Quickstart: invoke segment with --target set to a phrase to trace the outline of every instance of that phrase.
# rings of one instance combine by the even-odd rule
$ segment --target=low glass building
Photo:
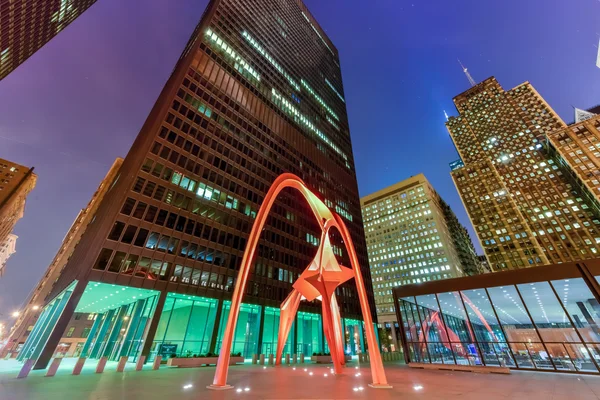
[[[407,363],[427,363],[509,367],[517,369],[600,374],[600,260],[596,259],[578,263],[561,264],[404,286],[394,289],[394,298],[401,330],[402,344]]]

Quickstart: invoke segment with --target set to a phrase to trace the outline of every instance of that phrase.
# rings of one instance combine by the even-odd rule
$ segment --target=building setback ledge
[[[511,374],[510,368],[504,367],[482,366],[461,365],[445,364],[414,363],[410,363],[408,367],[415,368],[425,369],[442,370],[446,370],[459,371],[481,373]]]

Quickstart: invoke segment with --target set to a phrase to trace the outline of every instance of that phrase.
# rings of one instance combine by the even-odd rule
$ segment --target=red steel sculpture
[[[274,202],[281,191],[286,188],[293,188],[299,191],[307,201],[321,229],[321,241],[315,258],[293,285],[293,290],[281,305],[280,322],[275,364],[281,365],[282,352],[301,300],[321,300],[324,333],[329,346],[336,375],[340,373],[345,363],[340,313],[335,293],[336,287],[351,279],[355,279],[365,325],[373,382],[370,386],[377,388],[389,388],[376,340],[371,313],[358,259],[348,229],[340,217],[334,213],[314,194],[310,191],[302,180],[293,174],[286,173],[279,176],[272,185],[261,206],[249,237],[232,298],[231,307],[223,339],[213,383],[208,389],[230,389],[227,380],[232,342],[246,285],[260,236]],[[352,269],[340,265],[336,260],[329,237],[329,231],[333,228],[337,229],[341,235],[350,259]]]

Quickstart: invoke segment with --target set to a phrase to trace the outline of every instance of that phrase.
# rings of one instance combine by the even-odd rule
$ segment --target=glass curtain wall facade
[[[494,274],[494,279],[482,277],[449,280],[445,285],[398,288],[395,293],[403,336],[402,340],[407,362],[506,367],[510,368],[600,374],[600,295],[598,283],[600,279],[600,261],[593,259],[590,263],[549,266],[540,268],[552,268],[549,272],[545,269],[543,274],[536,267],[529,273],[519,271]],[[542,281],[539,276],[548,276]]]
[[[245,3],[238,0],[212,0],[208,6],[96,214],[63,271],[49,299],[76,280],[83,283],[74,290],[73,303],[89,280],[159,291],[155,318],[149,325],[142,353],[150,359],[168,341],[178,342],[178,352],[187,351],[189,333],[177,323],[177,331],[159,321],[171,305],[176,322],[187,310],[193,314],[196,304],[183,308],[183,299],[171,299],[171,293],[218,300],[215,325],[220,326],[228,306],[252,224],[270,186],[281,173],[296,173],[347,225],[355,245],[373,315],[374,305],[338,52],[301,0],[260,0]],[[258,337],[264,333],[265,307],[278,309],[292,289],[292,284],[313,259],[320,241],[320,229],[303,197],[287,188],[277,198],[260,240],[244,299],[249,309],[241,314],[233,352],[251,355],[263,347]],[[362,313],[353,280],[337,288],[341,317],[361,319]],[[299,321],[295,342],[323,349],[321,335],[306,336]],[[338,232],[331,232],[331,241],[341,264],[351,265]],[[320,302],[301,302],[300,311],[320,315]],[[203,332],[194,332],[194,345],[192,355],[205,349]],[[220,347],[218,328],[206,352],[217,353]],[[57,329],[66,329],[67,315],[57,323]],[[48,365],[49,356],[47,351],[38,366]],[[204,330],[204,326],[191,323],[189,329]],[[164,338],[156,338],[157,330]]]

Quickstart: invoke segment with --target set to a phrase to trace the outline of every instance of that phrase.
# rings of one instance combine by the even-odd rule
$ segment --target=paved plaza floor
[[[79,400],[133,400],[226,399],[379,399],[461,399],[466,400],[533,399],[556,400],[600,399],[600,377],[585,375],[557,374],[513,371],[511,375],[479,374],[460,372],[415,370],[404,366],[386,362],[386,372],[393,389],[386,390],[369,388],[370,372],[368,366],[348,365],[341,376],[332,376],[328,367],[309,364],[301,366],[264,367],[251,365],[235,366],[230,369],[229,381],[236,389],[220,392],[210,391],[205,388],[213,379],[214,367],[187,369],[163,368],[157,372],[145,367],[144,371],[134,372],[132,363],[124,373],[115,373],[116,365],[110,362],[105,373],[94,374],[94,365],[87,366],[79,376],[69,375],[72,364],[72,360],[64,360],[65,364],[53,378],[45,378],[42,371],[33,371],[27,379],[15,379],[19,364],[9,361],[0,361],[0,400]]]

